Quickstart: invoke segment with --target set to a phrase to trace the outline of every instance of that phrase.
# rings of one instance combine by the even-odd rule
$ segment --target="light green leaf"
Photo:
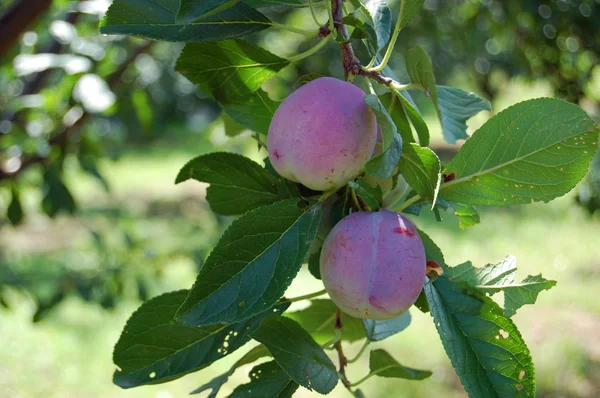
[[[308,253],[311,244],[315,238],[321,215],[321,203],[306,203],[307,201],[296,199],[289,199],[249,211],[235,221],[228,227],[200,270],[197,279],[186,300],[177,312],[177,321],[187,324],[199,326],[220,323],[232,323],[242,321],[270,308],[280,299],[297,274]]]
[[[298,322],[318,343],[322,344],[333,339],[336,313],[336,305],[329,299],[317,299],[311,301],[311,305],[308,307],[299,311],[287,313],[288,317]],[[344,341],[353,342],[360,340],[366,337],[365,329],[361,319],[352,317],[342,312],[341,317],[343,328],[342,338]]]
[[[271,355],[264,345],[258,345],[249,351],[241,358],[225,373],[212,379],[212,380],[191,392],[190,395],[201,393],[210,389],[211,391],[207,398],[215,398],[222,387],[239,367],[252,363],[261,358],[269,356]]]
[[[528,349],[514,323],[503,315],[502,310],[496,303],[472,287],[455,283],[443,275],[433,282],[425,285],[425,290],[435,324],[449,358],[469,396],[474,397],[535,397],[535,376],[533,362]]]
[[[432,101],[436,109],[439,113],[438,104],[438,96],[436,82],[432,63],[430,58],[420,46],[417,46],[408,50],[406,56],[406,64],[408,73],[412,84],[420,85],[427,95]]]
[[[480,223],[480,215],[474,207],[470,205],[466,205],[438,198],[436,206],[446,211],[450,208],[454,209],[454,214],[457,218],[459,222],[459,228],[464,229],[472,227]]]
[[[408,183],[422,198],[432,202],[432,208],[435,204],[440,185],[441,177],[441,163],[437,155],[431,149],[422,147],[413,143],[404,146],[401,160],[398,168]]]
[[[369,363],[370,371],[370,375],[374,375],[382,377],[393,378],[398,378],[410,380],[422,380],[431,376],[433,372],[415,369],[403,366],[399,363],[388,353],[382,349],[378,349],[370,352],[370,358]]]
[[[351,188],[355,190],[362,200],[367,207],[366,211],[377,211],[381,207],[383,200],[383,195],[381,187],[378,184],[374,187],[372,186],[361,177],[355,182],[353,181],[349,181],[348,184]]]
[[[419,12],[423,5],[425,0],[401,0],[400,8],[401,7],[399,20],[400,22],[400,27],[402,28],[408,25],[411,21]]]
[[[177,62],[175,69],[193,83],[198,85],[199,89],[220,101],[224,102],[238,100],[259,90],[262,84],[273,76],[284,67],[288,65],[289,61],[281,58],[252,43],[239,39],[205,43],[190,43],[185,46]]]
[[[225,10],[225,9],[233,6],[239,0],[180,0],[180,6],[175,20],[180,23],[188,23],[201,18],[202,17],[207,17],[218,12]]]
[[[516,257],[512,256],[508,256],[497,264],[489,264],[483,267],[479,268],[474,267],[470,261],[457,266],[447,268],[447,277],[455,281],[463,281],[483,292],[493,294],[500,291],[504,291],[504,312],[505,316],[510,317],[515,314],[517,310],[526,304],[534,304],[539,293],[544,290],[548,290],[556,285],[556,281],[544,279],[541,275],[533,276],[529,276],[519,283],[515,281],[517,269]]]
[[[221,113],[221,117],[226,135],[230,137],[235,137],[247,130],[246,128],[233,119],[226,113]]]
[[[280,103],[270,99],[266,92],[259,90],[247,96],[220,104],[224,112],[237,122],[255,132],[266,135],[268,134],[268,129],[274,114]]]
[[[386,46],[389,41],[391,36],[392,14],[390,8],[384,0],[369,0],[365,2],[364,6],[371,18],[373,23],[373,28],[376,35],[376,44],[377,52],[381,51]]]
[[[260,326],[253,334],[253,338],[267,347],[279,365],[297,383],[310,390],[314,390],[322,394],[327,394],[334,388],[338,381],[337,371],[334,365],[323,350],[303,328],[296,322],[289,318],[275,316],[264,320]]]
[[[222,152],[216,152],[197,157],[186,164],[180,171],[176,179],[176,183],[180,183],[189,179],[193,179],[211,184],[207,191],[207,200],[214,212],[224,215],[233,215],[242,214],[249,210],[274,203],[285,197],[282,191],[282,181],[253,161],[241,155]]]
[[[442,129],[445,140],[451,144],[455,144],[457,140],[462,139],[466,140],[468,136],[466,132],[467,128],[466,121],[483,110],[491,110],[491,104],[486,100],[472,93],[468,92],[452,87],[437,85],[438,100],[438,104],[441,120]]]
[[[307,7],[309,2],[305,2],[301,0],[242,0],[244,3],[253,8],[276,7],[290,7],[292,8]]]
[[[176,18],[181,0],[118,0],[114,0],[100,24],[100,32],[104,34],[121,34],[139,36],[156,40],[188,42],[188,41],[205,42],[228,39],[242,36],[265,29],[272,26],[272,22],[264,15],[243,3],[239,2],[228,8],[198,20],[188,23],[177,22]]]
[[[187,296],[188,290],[182,290],[161,295],[146,302],[130,317],[114,349],[113,357],[114,363],[120,368],[114,372],[113,382],[123,388],[129,388],[142,385],[162,383],[176,379],[184,375],[201,369],[234,351],[250,340],[249,333],[255,331],[264,318],[273,315],[272,309],[243,322],[231,325],[217,325],[201,328],[178,324],[174,320],[175,313]],[[286,303],[275,308],[278,313],[283,312],[290,304]]]
[[[250,372],[250,382],[236,387],[229,398],[291,398],[299,386],[278,364],[276,361],[266,362],[253,368]]]
[[[411,317],[410,312],[407,311],[394,319],[380,321],[368,319],[363,319],[363,323],[369,340],[374,341],[380,341],[386,338],[394,335],[406,329],[411,324]]]
[[[439,197],[460,203],[473,205],[504,206],[542,201],[547,202],[568,192],[584,177],[598,144],[599,126],[577,106],[560,100],[544,98],[522,102],[507,109],[486,122],[463,146],[443,172],[447,175],[454,173],[455,179],[441,185]]]

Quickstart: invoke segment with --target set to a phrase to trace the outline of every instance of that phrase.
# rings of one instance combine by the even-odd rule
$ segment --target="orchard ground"
[[[115,262],[127,267],[143,267],[151,262],[162,269],[162,277],[151,283],[150,295],[189,287],[196,277],[195,259],[206,256],[229,220],[214,216],[203,201],[204,189],[197,181],[173,186],[174,177],[183,164],[194,156],[216,150],[241,151],[260,162],[255,145],[246,137],[227,139],[220,126],[212,126],[207,133],[155,144],[151,149],[133,149],[116,162],[105,160],[101,167],[112,187],[111,195],[105,193],[96,181],[73,170],[69,175],[69,181],[82,208],[77,218],[61,217],[52,222],[38,214],[31,214],[24,225],[15,230],[5,225],[0,231],[0,249],[11,267],[49,268],[57,264],[75,269]],[[470,258],[476,266],[498,261],[509,253],[518,256],[519,280],[530,274],[540,274],[559,283],[551,291],[541,293],[536,305],[522,307],[513,318],[531,349],[535,363],[540,397],[600,397],[600,320],[600,258],[597,253],[600,219],[590,219],[583,209],[574,205],[572,193],[546,205],[541,204],[503,209],[481,209],[482,224],[468,230],[456,231],[457,220],[450,214],[444,214],[444,223],[437,223],[431,213],[425,213],[415,221],[443,249],[448,265],[456,265]],[[244,351],[236,352],[212,367],[167,384],[122,390],[110,382],[114,368],[110,354],[126,320],[140,303],[132,299],[118,303],[115,310],[107,311],[74,297],[68,298],[38,324],[30,323],[35,307],[29,298],[14,290],[7,296],[13,310],[0,309],[0,395],[14,398],[181,397],[228,368]],[[413,308],[411,325],[406,331],[373,346],[385,348],[404,365],[433,371],[433,377],[422,383],[371,377],[364,385],[370,398],[395,396],[402,397],[464,397],[465,393],[444,352],[430,316]],[[543,86],[527,87],[516,85],[513,90],[506,90],[494,105],[497,112],[518,99],[548,95]],[[323,287],[304,269],[289,290],[289,297],[319,290]],[[139,242],[132,249],[111,253],[114,247],[122,248],[122,231],[129,231]],[[368,359],[366,354],[359,364],[349,367],[349,378],[354,381],[363,377]],[[88,229],[99,230],[108,242],[100,251]],[[234,373],[232,386],[248,378],[249,364]],[[339,385],[332,396],[345,398],[349,394]],[[295,397],[319,396],[300,388]],[[27,196],[25,205],[32,208],[39,198]],[[360,348],[361,343],[355,343],[348,351],[350,356]],[[471,126],[481,125],[485,115],[472,120]],[[225,387],[222,396],[232,389]]]

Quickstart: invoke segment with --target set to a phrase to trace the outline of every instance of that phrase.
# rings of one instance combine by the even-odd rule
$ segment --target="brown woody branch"
[[[153,42],[148,42],[145,44],[140,46],[120,65],[118,69],[109,76],[106,80],[109,87],[113,88],[121,82],[121,78],[131,63],[135,60],[137,56],[147,51],[152,46]],[[52,146],[57,146],[65,147],[69,139],[78,127],[82,125],[89,115],[88,111],[84,111],[79,119],[74,123],[68,126],[66,126],[57,134],[49,140],[49,144]],[[13,178],[32,165],[45,162],[49,158],[35,154],[23,159],[20,168],[12,173],[6,173],[0,169],[0,181],[6,179]]]

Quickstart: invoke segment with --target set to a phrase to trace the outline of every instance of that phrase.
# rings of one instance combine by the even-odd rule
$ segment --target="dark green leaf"
[[[237,136],[246,130],[245,127],[240,124],[236,121],[231,118],[228,114],[222,112],[221,116],[226,136],[233,137]]]
[[[75,200],[57,172],[51,168],[44,173],[44,179],[42,205],[42,209],[48,216],[53,217],[62,212],[73,214],[76,208]]]
[[[289,61],[279,57],[256,45],[240,39],[233,39],[215,42],[203,43],[190,43],[186,45],[177,61],[175,69],[193,83],[198,85],[199,89],[206,93],[223,102],[238,100],[259,90],[262,84],[273,76],[284,67],[288,65]]]
[[[176,179],[176,184],[191,179],[212,184],[207,190],[207,199],[213,211],[219,214],[228,215],[242,214],[249,210],[274,203],[282,199],[279,193],[282,184],[281,180],[274,176],[259,165],[246,157],[233,153],[217,152],[200,156],[187,163],[180,171]]]
[[[176,21],[180,0],[114,0],[100,24],[100,31],[104,34],[121,34],[139,36],[155,40],[176,41],[186,42],[191,41],[205,42],[228,39],[242,36],[268,28],[272,25],[271,21],[262,14],[243,3],[239,2],[227,9],[190,23],[180,23]]]
[[[320,280],[321,279],[320,268],[320,260],[321,248],[316,252],[311,254],[308,261],[308,267],[309,271],[315,278]]]
[[[294,381],[306,388],[324,394],[328,393],[337,385],[338,378],[335,366],[322,349],[300,325],[292,319],[283,317],[271,317],[264,320],[260,326],[253,334],[253,338],[266,346],[277,362]]]
[[[404,330],[410,325],[411,321],[410,313],[408,311],[395,318],[388,320],[380,321],[368,319],[363,319],[363,323],[367,333],[367,337],[372,341],[379,341],[396,334]]]
[[[399,20],[400,22],[400,28],[407,26],[411,21],[418,13],[426,0],[401,0],[400,8],[401,7]]]
[[[11,196],[12,194],[11,200],[7,209],[7,217],[13,226],[18,225],[22,221],[23,217],[23,211],[20,200],[20,196],[19,191],[14,183],[11,188]]]
[[[400,163],[399,164],[399,170],[408,183],[422,198],[435,204],[440,186],[441,178],[441,163],[437,155],[431,149],[419,146],[413,143],[404,146]]]
[[[514,323],[503,315],[501,308],[489,298],[467,285],[460,285],[450,280],[443,274],[433,282],[426,285],[425,289],[433,318],[445,349],[457,373],[469,396],[476,397],[535,397],[535,374],[531,356],[527,347]]]
[[[380,101],[385,107],[388,113],[396,126],[398,131],[402,137],[404,144],[415,142],[412,131],[401,101],[399,100],[397,95],[389,92],[379,96]]]
[[[311,301],[311,306],[296,312],[287,313],[288,317],[298,322],[307,332],[311,334],[316,341],[322,344],[333,339],[336,313],[336,305],[329,299],[317,299]],[[366,337],[365,329],[361,319],[352,317],[342,312],[341,320],[343,325],[342,338],[344,341],[353,342],[360,340]]]
[[[481,98],[473,93],[467,92],[456,88],[438,85],[437,87],[438,97],[438,105],[441,116],[441,123],[444,137],[447,142],[454,145],[458,139],[463,139],[467,140],[468,136],[466,132],[467,128],[466,121],[481,111],[486,110],[491,110],[491,104],[486,100]]]
[[[248,96],[232,101],[220,104],[227,115],[240,124],[258,133],[266,135],[273,116],[279,104],[269,98],[266,92],[259,90]]]
[[[291,398],[299,386],[299,384],[292,380],[290,376],[280,367],[276,361],[266,362],[253,368],[250,372],[250,382],[237,387],[228,398]]]
[[[396,361],[392,356],[382,349],[378,349],[370,352],[370,361],[369,359],[370,374],[382,377],[395,378],[399,378],[411,380],[422,380],[431,376],[433,372],[415,369],[403,366]]]
[[[365,210],[370,211],[377,211],[381,207],[383,200],[383,193],[381,188],[378,184],[374,187],[372,186],[361,177],[356,182],[352,181],[349,181],[348,185],[355,190],[362,200],[367,207]]]
[[[427,125],[417,109],[408,99],[404,97],[404,93],[399,92],[395,92],[403,107],[409,119],[414,127],[418,137],[421,146],[426,147],[429,145],[430,139],[429,131]]]
[[[438,109],[438,96],[436,82],[432,63],[430,58],[420,46],[417,46],[407,51],[406,62],[407,70],[412,84],[420,85],[427,95],[432,101],[436,109]]]
[[[281,298],[297,274],[307,255],[311,244],[315,238],[321,215],[321,203],[309,204],[297,199],[290,199],[252,210],[236,220],[228,227],[204,264],[188,297],[177,313],[177,320],[190,325],[208,325],[218,323],[230,323],[242,321],[270,308]]]
[[[427,234],[420,230],[418,230],[420,236],[425,249],[426,257],[426,261],[434,261],[439,264],[445,271],[448,267],[445,262],[444,256],[440,249]]]
[[[376,35],[376,53],[382,50],[386,46],[389,41],[391,34],[392,15],[389,7],[385,1],[381,0],[368,0],[365,4],[365,8],[368,12],[372,20],[374,31]]]
[[[241,358],[225,373],[212,379],[212,380],[193,391],[189,394],[197,394],[211,389],[211,391],[207,398],[215,398],[222,387],[234,373],[237,368],[254,362],[260,358],[270,356],[269,352],[264,345],[258,345],[249,351]]]
[[[253,8],[276,7],[293,7],[291,8],[307,7],[308,3],[301,0],[241,0],[249,6]]]
[[[233,6],[239,0],[180,0],[180,6],[177,13],[176,22],[181,23],[188,23],[224,10],[225,9]]]
[[[414,305],[422,312],[427,314],[430,310],[429,304],[428,304],[426,295],[424,290],[422,290],[416,301]]]
[[[518,309],[526,304],[534,304],[539,293],[544,290],[548,290],[556,285],[556,281],[548,280],[544,279],[541,275],[533,276],[529,276],[519,283],[515,281],[517,269],[516,261],[516,257],[512,256],[508,256],[497,264],[489,264],[481,268],[474,267],[470,261],[454,267],[450,267],[446,269],[447,276],[452,280],[465,282],[483,292],[493,294],[500,291],[504,291],[504,312],[505,316],[510,317],[515,314]]]
[[[505,206],[542,201],[547,202],[570,191],[586,174],[589,164],[597,148],[599,127],[585,112],[575,105],[560,100],[544,98],[527,101],[513,106],[495,116],[482,126],[463,146],[443,172],[447,175],[454,174],[455,179],[442,185],[438,197],[465,204],[496,206]]]
[[[178,324],[174,320],[174,315],[186,298],[188,290],[181,290],[156,297],[143,304],[129,319],[120,338],[115,347],[113,358],[114,362],[119,368],[114,374],[113,382],[123,388],[129,388],[142,385],[163,383],[203,368],[239,348],[250,339],[249,333],[255,331],[264,318],[274,313],[270,310],[246,321],[232,325],[216,325],[202,328]],[[285,304],[276,308],[278,312],[283,312],[288,305]]]
[[[390,178],[394,173],[399,162],[402,151],[402,138],[397,132],[396,126],[384,106],[375,95],[370,94],[365,97],[365,103],[372,108],[376,115],[377,122],[381,129],[381,134],[383,143],[382,148],[382,153],[374,157],[365,164],[365,171],[370,174],[383,179]]]

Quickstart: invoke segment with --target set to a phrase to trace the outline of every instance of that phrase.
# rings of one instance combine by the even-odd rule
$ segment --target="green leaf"
[[[242,214],[249,210],[274,203],[282,199],[279,193],[282,185],[282,181],[256,163],[244,156],[232,153],[216,152],[197,157],[187,163],[180,171],[176,179],[176,183],[180,183],[189,179],[193,179],[211,184],[207,191],[207,200],[214,212],[224,215],[233,215]]]
[[[244,3],[253,8],[276,7],[290,7],[294,8],[307,7],[308,3],[301,0],[243,0]]]
[[[311,243],[315,238],[321,215],[321,203],[309,204],[302,200],[288,199],[252,210],[237,219],[228,227],[200,270],[197,279],[186,300],[177,312],[177,320],[185,324],[202,326],[218,323],[232,323],[247,319],[273,306],[282,296],[297,274],[308,253]]]
[[[11,200],[7,209],[7,217],[13,226],[20,224],[23,219],[23,210],[21,204],[19,191],[15,184],[12,184],[11,191]]]
[[[310,390],[314,390],[322,394],[327,394],[334,388],[338,380],[337,372],[335,366],[322,349],[308,333],[296,322],[290,318],[280,317],[271,317],[264,320],[260,326],[253,334],[253,338],[266,346],[277,362],[293,380],[302,386]]]
[[[249,95],[259,90],[262,84],[273,76],[284,67],[288,65],[289,61],[279,57],[256,45],[240,39],[233,39],[215,42],[203,43],[190,43],[186,45],[177,61],[175,69],[193,83],[198,85],[200,90],[223,102],[232,101]]]
[[[228,39],[242,36],[265,29],[271,26],[272,22],[264,15],[243,3],[239,2],[231,7],[190,23],[181,23],[176,20],[180,0],[114,0],[100,24],[100,32],[104,34],[121,34],[139,36],[156,40],[188,42],[188,41],[205,42]]]
[[[402,138],[397,132],[396,126],[385,108],[376,96],[372,94],[368,94],[365,98],[364,102],[374,110],[378,125],[381,127],[381,134],[383,143],[382,148],[382,153],[374,157],[365,164],[365,171],[370,174],[383,179],[389,178],[393,175],[395,170],[398,165],[402,151]]]
[[[379,99],[386,109],[392,120],[396,126],[398,131],[402,137],[404,144],[415,142],[410,124],[408,120],[402,104],[396,94],[389,92],[379,96]]]
[[[269,352],[264,345],[258,345],[249,351],[241,358],[225,373],[212,379],[212,380],[200,387],[190,393],[192,395],[201,393],[210,389],[211,391],[207,398],[215,398],[222,387],[239,367],[252,363],[263,357],[270,356]]]
[[[368,0],[364,6],[371,18],[373,23],[373,28],[376,35],[376,53],[382,50],[386,46],[390,39],[391,34],[392,14],[390,8],[384,0]]]
[[[434,282],[426,285],[425,289],[433,318],[445,349],[457,373],[469,396],[476,397],[535,397],[535,375],[532,359],[528,349],[514,323],[503,315],[502,310],[494,301],[467,285],[460,285],[450,280],[443,274]]]
[[[539,293],[544,290],[548,290],[555,286],[557,282],[552,280],[546,280],[541,275],[533,276],[529,276],[519,283],[515,281],[517,269],[516,257],[512,256],[508,256],[497,264],[489,264],[481,268],[474,267],[470,261],[454,267],[450,267],[446,269],[447,276],[452,280],[465,282],[483,292],[493,294],[500,291],[504,291],[504,312],[505,316],[510,317],[515,314],[517,310],[526,304],[534,304]]]
[[[467,140],[468,136],[466,132],[467,128],[467,120],[483,110],[492,110],[490,102],[472,93],[452,87],[437,85],[438,99],[438,105],[441,116],[441,124],[444,137],[447,142],[454,145],[458,139],[463,139]]]
[[[445,261],[442,251],[424,231],[418,230],[420,236],[425,249],[426,257],[426,261],[433,261],[440,265],[444,271],[448,268]]]
[[[250,382],[236,387],[229,398],[291,398],[299,386],[296,382],[292,380],[288,374],[280,367],[276,361],[266,362],[253,368],[250,372]]]
[[[403,96],[403,93],[399,92],[395,92],[403,107],[409,119],[414,127],[418,137],[421,146],[426,147],[429,145],[430,139],[429,131],[427,125],[417,109],[408,99]]]
[[[547,202],[570,191],[585,175],[598,144],[599,127],[585,112],[575,105],[560,100],[544,98],[527,101],[513,106],[498,114],[483,125],[463,146],[444,171],[445,175],[455,174],[455,180],[442,184],[438,197],[465,204],[495,206],[506,206],[541,201]]]
[[[393,378],[398,378],[412,380],[422,380],[431,376],[433,372],[415,369],[403,366],[399,363],[388,353],[382,349],[378,349],[370,351],[370,358],[369,363],[370,371],[370,375],[374,375],[382,377]]]
[[[407,311],[394,319],[380,321],[368,319],[363,319],[363,323],[369,340],[374,341],[380,341],[386,338],[394,335],[406,329],[411,324],[411,317],[410,312]]]
[[[318,343],[322,344],[333,339],[336,313],[336,305],[329,299],[317,299],[311,301],[311,305],[308,307],[299,311],[288,313],[288,317],[298,322]],[[341,319],[343,327],[342,338],[344,341],[353,342],[360,340],[366,337],[365,329],[361,319],[352,317],[342,312]]]
[[[459,222],[459,228],[464,229],[472,227],[480,223],[480,217],[477,211],[474,207],[470,205],[466,205],[450,201],[444,199],[438,198],[436,205],[439,208],[441,208],[446,211],[450,208],[454,209],[454,214],[457,218]]]
[[[419,146],[413,143],[404,146],[400,163],[399,164],[399,170],[409,184],[422,198],[431,202],[433,207],[435,204],[440,186],[441,178],[441,163],[437,155],[431,149]]]
[[[221,113],[221,117],[226,135],[230,137],[235,137],[242,133],[246,130],[245,127],[240,124],[225,113]]]
[[[399,19],[400,23],[400,28],[407,26],[411,21],[419,12],[423,5],[425,0],[401,0],[401,7]]]
[[[258,133],[267,135],[269,126],[274,114],[280,103],[270,99],[266,92],[259,90],[248,96],[227,102],[219,103],[225,113],[238,123]]]
[[[181,23],[188,23],[224,10],[232,6],[239,1],[237,0],[181,0],[180,3],[176,18],[176,22]]]
[[[419,45],[413,48],[408,50],[406,56],[406,64],[408,73],[412,84],[420,85],[427,95],[432,101],[436,109],[439,113],[438,106],[438,95],[435,77],[431,60],[424,50]]]
[[[308,261],[308,267],[309,271],[316,279],[321,280],[320,267],[320,262],[321,248],[319,248],[317,252],[311,254]]]
[[[381,188],[378,184],[374,187],[369,184],[365,179],[361,177],[356,182],[352,181],[349,181],[348,184],[351,188],[355,190],[362,200],[367,207],[365,210],[370,211],[377,211],[381,207],[383,200],[383,193]]]
[[[53,217],[62,212],[72,214],[75,212],[76,206],[75,201],[69,190],[62,180],[59,174],[52,167],[44,172],[43,196],[42,201],[42,209],[49,217]]]
[[[114,363],[120,368],[114,372],[113,382],[123,388],[129,388],[142,385],[163,383],[201,369],[239,348],[250,340],[249,334],[257,329],[264,318],[274,313],[270,310],[243,322],[232,325],[217,325],[201,328],[174,323],[174,315],[189,293],[186,289],[161,295],[146,302],[130,317],[114,349],[113,357]],[[289,304],[284,304],[275,309],[281,314]]]

